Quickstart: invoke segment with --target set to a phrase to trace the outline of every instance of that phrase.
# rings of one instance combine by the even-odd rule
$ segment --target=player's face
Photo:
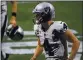
[[[40,24],[40,22],[42,19],[41,14],[39,13],[35,13],[35,17],[33,22],[37,24]]]
[[[40,20],[41,16],[41,14],[37,13],[36,16],[36,20]]]

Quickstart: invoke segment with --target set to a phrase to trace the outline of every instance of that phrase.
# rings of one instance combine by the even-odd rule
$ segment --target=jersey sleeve
[[[61,33],[65,32],[68,28],[67,24],[64,22],[59,23],[62,25],[62,26],[60,30]]]

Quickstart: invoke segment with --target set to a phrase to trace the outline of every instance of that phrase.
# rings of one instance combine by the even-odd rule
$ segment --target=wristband
[[[12,12],[12,16],[15,16],[16,18],[16,13],[14,12]]]

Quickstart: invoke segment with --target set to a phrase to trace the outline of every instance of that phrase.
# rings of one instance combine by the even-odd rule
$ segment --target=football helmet
[[[39,24],[43,22],[46,22],[52,19],[53,18],[55,18],[55,10],[53,5],[47,2],[41,2],[43,3],[39,3],[33,10],[32,13],[36,14],[34,21],[35,20],[36,20],[35,23],[39,23]]]
[[[7,28],[6,32],[7,36],[13,40],[19,41],[17,40],[22,40],[22,39],[24,35],[23,29],[19,26],[13,27],[11,23]]]

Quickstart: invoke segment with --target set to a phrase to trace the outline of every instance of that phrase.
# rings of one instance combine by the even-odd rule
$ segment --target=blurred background
[[[24,36],[23,40],[19,41],[15,41],[11,40],[8,38],[4,38],[3,43],[3,49],[6,51],[4,52],[10,54],[9,59],[10,60],[30,60],[30,59],[32,56],[35,48],[37,44],[37,38],[34,33],[33,29],[33,25],[34,25],[32,20],[34,16],[32,13],[32,11],[37,4],[41,2],[35,2],[21,1],[23,2],[18,2],[18,6],[17,19],[17,24],[19,25],[23,28],[25,36]],[[58,21],[62,21],[66,22],[68,26],[71,30],[76,36],[80,41],[81,43],[79,50],[77,53],[76,58],[75,56],[75,60],[83,60],[82,53],[82,36],[83,38],[82,33],[82,2],[78,1],[77,2],[73,1],[68,2],[66,1],[67,2],[64,1],[60,2],[62,1],[58,1],[54,2],[49,2],[53,4],[55,8],[55,12],[56,18],[53,20]],[[8,20],[10,20],[11,14],[11,7],[12,7],[10,2],[8,2]],[[38,58],[38,60],[45,60],[45,58],[43,54],[41,54]],[[68,50],[70,54],[71,46],[70,47],[71,43],[68,42],[69,46],[68,44]]]

